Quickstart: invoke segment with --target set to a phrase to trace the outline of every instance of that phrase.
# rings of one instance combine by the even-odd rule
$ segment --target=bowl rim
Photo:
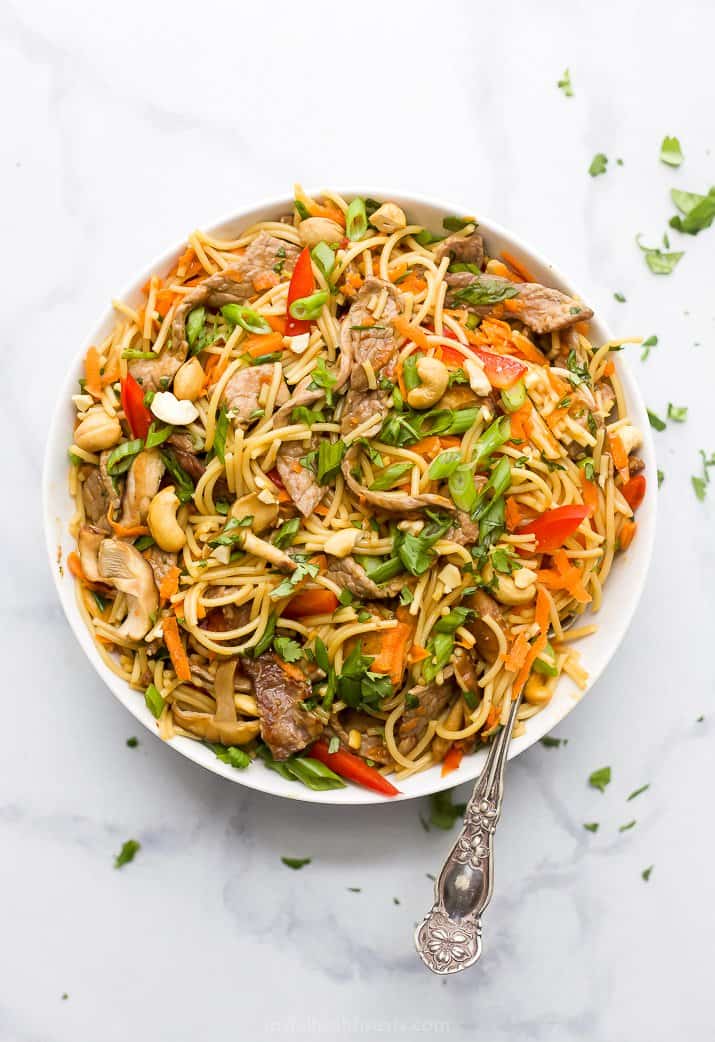
[[[67,408],[86,350],[115,313],[111,303],[93,324],[81,350],[75,354],[60,387],[47,435],[42,472],[43,524],[50,568],[63,611],[75,637],[100,678],[122,705],[159,741],[156,724],[139,693],[105,665],[77,609],[73,579],[70,590],[62,566],[62,540],[68,539],[67,518],[61,518],[53,502],[57,452],[66,459]],[[220,762],[202,743],[177,736],[166,744],[206,770],[246,787],[271,795],[315,804],[349,806],[391,804],[430,795],[477,778],[484,762],[483,750],[463,759],[459,769],[442,778],[438,765],[410,777],[405,784],[421,779],[423,783],[390,799],[353,785],[320,793],[286,781],[260,764],[241,771]],[[508,760],[524,752],[562,722],[590,692],[618,650],[631,623],[643,592],[653,555],[656,521],[656,482],[650,480],[639,513],[638,551],[639,567],[632,565],[627,600],[610,631],[611,638],[602,662],[590,670],[586,687],[579,697],[564,702],[562,712],[552,721],[542,712],[530,718],[526,733],[510,743]],[[531,264],[548,270],[551,283],[582,299],[587,299],[542,252],[504,226],[480,214],[478,221],[487,238],[491,235],[504,239]],[[651,476],[656,474],[655,450],[646,410],[637,382],[625,358],[618,358],[619,375],[628,401],[628,411],[643,433],[643,443],[639,451]],[[425,207],[445,214],[470,213],[474,211],[436,197],[377,187],[352,187],[330,189],[347,199],[358,196],[389,199],[407,207]],[[272,211],[277,215],[292,207],[293,196],[277,196],[262,200],[203,225],[209,234],[220,234],[227,226],[253,223],[260,212]],[[185,247],[185,237],[153,259],[114,299],[130,300],[151,275],[166,268]],[[606,342],[615,339],[606,323],[599,316],[594,320]],[[322,189],[309,188],[307,194],[320,196]]]

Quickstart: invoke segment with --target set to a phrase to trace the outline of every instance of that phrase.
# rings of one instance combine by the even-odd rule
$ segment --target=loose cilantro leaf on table
[[[115,857],[115,863],[114,867],[118,869],[132,861],[141,847],[140,843],[133,838],[124,842],[120,851]]]
[[[644,254],[646,263],[651,271],[656,274],[671,274],[684,255],[683,251],[663,252],[658,248],[646,247],[641,244],[640,235],[636,237],[637,245]]]
[[[684,216],[675,215],[670,220],[670,226],[683,233],[694,235],[710,226],[715,218],[715,187],[711,187],[707,195],[685,192],[678,189],[671,189],[671,197],[674,204]]]
[[[606,766],[593,771],[589,777],[589,785],[597,789],[603,793],[606,787],[611,781],[611,770],[610,766]]]
[[[607,170],[608,158],[604,153],[597,153],[593,158],[589,167],[588,172],[592,177],[605,174]]]
[[[557,81],[557,87],[562,90],[565,97],[573,97],[573,89],[570,76],[570,72],[568,68],[566,68],[563,73],[561,79]]]
[[[674,167],[679,167],[682,163],[684,158],[678,138],[666,136],[662,141],[660,153],[660,160],[667,165]]]

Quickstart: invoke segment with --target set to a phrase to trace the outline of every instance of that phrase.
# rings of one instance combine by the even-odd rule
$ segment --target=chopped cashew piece
[[[177,519],[176,513],[180,504],[173,485],[163,489],[154,496],[148,509],[147,520],[151,534],[161,549],[170,552],[177,552],[186,544],[187,538],[185,533]]]
[[[184,400],[179,400],[172,392],[166,391],[155,393],[150,407],[153,414],[161,421],[176,426],[184,426],[194,421],[199,415],[198,410],[192,401]]]
[[[393,203],[387,202],[382,205],[372,215],[370,219],[371,224],[384,234],[389,235],[406,227],[407,223],[405,212],[400,207]]]
[[[272,526],[278,517],[278,505],[276,501],[267,502],[261,497],[264,493],[249,493],[234,502],[230,509],[231,516],[239,521],[247,517],[252,517],[251,528],[258,533]]]
[[[641,446],[643,439],[641,431],[631,424],[625,424],[617,430],[618,435],[623,445],[626,455],[630,455],[634,451]]]
[[[415,409],[426,409],[436,404],[446,391],[449,381],[449,373],[446,366],[438,359],[427,356],[421,356],[416,363],[416,372],[422,382],[409,391],[407,397],[408,404]]]
[[[522,567],[515,570],[512,576],[514,583],[518,589],[523,590],[533,584],[537,578],[536,572],[526,567]]]
[[[334,533],[329,536],[326,541],[323,548],[326,554],[339,558],[343,558],[349,555],[353,549],[360,533],[357,529],[351,527]]]
[[[480,360],[476,358],[464,358],[463,367],[469,380],[470,386],[474,393],[480,396],[488,396],[491,392],[491,385]]]
[[[110,417],[101,405],[96,405],[89,409],[75,430],[74,435],[74,441],[81,448],[89,452],[99,452],[111,448],[119,443],[122,437],[121,425],[116,417]]]
[[[84,413],[90,409],[94,404],[94,400],[90,394],[76,394],[72,396],[72,401],[79,413]]]
[[[308,332],[294,336],[288,336],[284,337],[283,341],[290,351],[296,354],[302,354],[308,347],[310,339],[310,335]]]
[[[98,569],[103,581],[108,583],[127,595],[129,606],[129,613],[119,629],[120,635],[131,640],[142,640],[153,625],[151,616],[158,610],[158,595],[151,566],[129,542],[112,539],[104,539],[99,548],[98,557]]]
[[[456,565],[448,562],[441,570],[438,575],[438,579],[442,582],[445,594],[449,594],[461,584],[461,574]]]

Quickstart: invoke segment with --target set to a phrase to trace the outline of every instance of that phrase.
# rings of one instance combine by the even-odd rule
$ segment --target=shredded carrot
[[[408,646],[413,630],[413,626],[406,622],[398,622],[396,627],[381,632],[381,645],[379,654],[375,657],[370,667],[372,671],[389,675],[394,686],[398,685],[401,681],[408,650]]]
[[[313,508],[313,512],[321,516],[326,516],[330,510],[323,504],[319,504]]]
[[[489,710],[486,718],[484,730],[491,730],[499,721],[499,712],[496,707],[492,705]]]
[[[564,590],[580,603],[587,604],[592,599],[583,586],[581,570],[570,563],[568,558],[563,548],[553,552],[552,556],[556,569],[543,569],[537,573],[540,582],[549,589],[556,590]]]
[[[426,334],[421,328],[410,323],[407,319],[402,316],[397,316],[392,319],[392,324],[399,334],[410,340],[424,351],[430,351],[430,346]]]
[[[433,435],[423,439],[411,446],[411,450],[426,459],[434,459],[440,452],[442,448],[442,441],[447,439],[441,439],[437,436]]]
[[[502,302],[502,307],[504,311],[513,314],[518,314],[524,310],[524,302],[519,298],[509,298]]]
[[[207,387],[218,382],[228,365],[229,360],[228,356],[224,356],[217,354],[211,354],[204,367],[205,371],[205,386]]]
[[[499,277],[502,277],[514,282],[521,282],[524,280],[519,276],[510,268],[505,264],[497,259],[490,259],[488,267],[488,272]]]
[[[179,633],[179,628],[176,616],[171,615],[162,619],[162,625],[164,641],[169,652],[172,664],[178,679],[186,682],[191,679],[191,672],[188,657]]]
[[[441,771],[441,776],[443,777],[454,771],[460,766],[464,753],[460,745],[454,744],[445,755]]]
[[[281,333],[277,332],[273,332],[268,334],[251,334],[240,345],[242,350],[254,358],[280,351],[283,349],[283,337]]]
[[[393,284],[404,275],[407,273],[407,265],[405,261],[396,265],[389,273],[389,279]]]
[[[548,366],[548,360],[544,354],[534,345],[530,339],[515,329],[512,333],[512,340],[516,353],[527,360],[539,365],[544,366]]]
[[[589,507],[590,513],[590,517],[594,515],[598,507],[599,501],[598,492],[598,488],[595,482],[589,481],[582,470],[581,477],[581,485],[582,497],[585,505]]]
[[[105,367],[105,371],[101,375],[101,381],[102,387],[104,387],[115,382],[120,379],[119,362],[118,356],[114,361],[111,368]]]
[[[552,369],[548,369],[546,374],[552,388],[561,399],[569,395],[572,389],[570,385],[560,377],[554,373]]]
[[[162,319],[165,318],[172,305],[179,295],[167,289],[161,289],[156,293],[155,304],[155,309]]]
[[[615,366],[613,360],[609,359],[606,363],[603,370],[604,375],[609,377],[613,375],[615,371]]]
[[[620,436],[616,433],[609,436],[609,443],[614,464],[619,471],[628,468],[628,457]]]
[[[338,224],[344,229],[346,225],[345,215],[339,208],[329,203],[321,204],[313,201],[308,208],[310,215],[314,217],[322,217],[333,221]]]
[[[523,630],[521,631],[512,645],[505,657],[504,664],[506,669],[511,672],[517,672],[522,666],[528,654],[530,646]]]
[[[505,519],[507,530],[513,533],[522,521],[522,515],[515,497],[511,496],[506,498],[505,504]]]
[[[149,534],[149,530],[146,525],[128,526],[124,526],[112,519],[111,514],[111,506],[107,515],[107,519],[115,534],[121,538],[133,538]]]
[[[422,646],[417,644],[413,644],[408,654],[408,662],[412,665],[420,662],[429,657],[429,652]]]
[[[286,322],[286,315],[265,315],[264,318],[274,332],[278,332],[285,336]]]
[[[535,620],[542,634],[547,634],[550,620],[550,609],[548,596],[543,588],[537,586],[537,592],[535,614]]]
[[[252,281],[253,288],[258,292],[262,292],[270,289],[278,284],[280,279],[276,272],[271,271],[269,272],[263,272],[256,276]]]
[[[85,366],[86,390],[95,397],[101,397],[102,392],[99,355],[96,347],[92,346],[88,350],[85,359]]]
[[[67,563],[70,573],[76,578],[83,582],[87,581],[86,576],[83,570],[79,556],[76,551],[73,551],[67,555]]]
[[[531,401],[527,398],[520,408],[514,412],[510,414],[510,418],[511,424],[510,428],[512,441],[516,439],[521,441],[528,440],[532,429],[532,423],[529,417],[533,407]]]
[[[195,253],[193,247],[189,246],[179,258],[177,265],[176,273],[180,278],[184,277],[189,266],[195,257]]]
[[[413,271],[409,275],[400,282],[399,287],[400,291],[409,292],[415,294],[417,294],[423,291],[426,285],[425,281],[420,275]]]
[[[621,550],[626,550],[630,545],[636,533],[637,527],[636,521],[623,520],[618,537],[618,543]]]
[[[159,590],[160,598],[162,602],[168,602],[178,591],[178,582],[181,571],[177,566],[170,568],[160,583]]]
[[[533,282],[537,281],[535,277],[526,266],[508,251],[502,250],[502,257],[506,262],[521,278],[527,282]]]
[[[574,327],[575,331],[581,335],[588,336],[590,324],[588,321],[583,321],[575,324]]]

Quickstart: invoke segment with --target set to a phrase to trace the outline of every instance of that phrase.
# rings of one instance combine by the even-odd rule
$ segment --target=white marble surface
[[[245,5],[207,0],[183,16],[178,4],[5,2],[0,5],[3,220],[1,319],[4,371],[0,392],[5,481],[2,629],[6,734],[0,770],[0,1039],[4,1042],[107,1042],[241,1038],[416,1038],[435,1033],[455,1039],[617,1042],[712,1039],[713,684],[715,483],[702,505],[689,487],[699,448],[715,451],[712,398],[715,375],[714,229],[684,240],[686,255],[674,276],[651,276],[633,241],[639,231],[655,242],[670,215],[669,186],[702,192],[714,181],[712,51],[715,9],[703,2],[487,4],[449,2]],[[57,381],[105,302],[144,264],[180,234],[263,196],[286,192],[295,178],[306,184],[382,184],[454,199],[519,231],[568,272],[620,334],[657,334],[661,342],[645,365],[632,354],[649,406],[663,413],[668,401],[690,406],[687,422],[656,436],[664,478],[654,565],[630,636],[593,692],[559,729],[568,746],[532,749],[511,766],[498,847],[497,891],[486,921],[486,952],[480,966],[460,979],[439,981],[422,969],[412,952],[411,929],[432,899],[430,880],[448,846],[449,834],[419,827],[419,804],[346,810],[283,803],[227,784],[182,759],[144,732],[136,751],[124,744],[136,727],[84,661],[59,610],[43,551],[39,504],[41,456]],[[657,162],[663,134],[679,134],[687,159],[679,172]],[[143,843],[135,863],[117,873],[112,857],[129,835]],[[605,796],[587,787],[588,773],[611,763],[614,779]],[[597,150],[612,157],[608,175],[592,180],[586,169]],[[313,863],[298,873],[281,866],[280,855],[312,855]],[[554,85],[569,65],[576,95],[567,100]],[[627,793],[648,781],[652,789],[629,804]],[[639,824],[621,835],[617,827],[634,816]],[[581,827],[600,820],[597,836]]]

